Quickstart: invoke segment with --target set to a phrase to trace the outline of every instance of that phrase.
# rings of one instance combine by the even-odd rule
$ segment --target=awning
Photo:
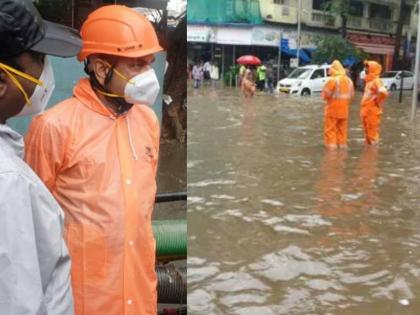
[[[393,46],[385,45],[374,45],[358,43],[353,43],[355,46],[361,49],[366,52],[371,54],[388,55],[393,55],[394,53],[394,48]]]

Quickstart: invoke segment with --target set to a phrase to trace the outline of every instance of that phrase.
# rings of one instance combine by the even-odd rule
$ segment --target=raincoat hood
[[[367,71],[368,69],[365,79],[366,82],[369,82],[375,79],[379,78],[380,75],[382,71],[382,66],[378,63],[375,61],[367,61],[366,65]]]
[[[18,157],[23,158],[24,146],[23,141],[23,137],[9,126],[4,124],[0,124],[0,148],[4,149],[7,153],[18,156]]]
[[[346,74],[345,70],[341,63],[337,60],[334,60],[329,69],[328,72],[331,76],[335,76],[344,75]]]

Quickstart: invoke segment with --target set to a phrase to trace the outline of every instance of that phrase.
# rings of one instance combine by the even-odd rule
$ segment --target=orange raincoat
[[[368,68],[368,72],[365,78],[366,84],[361,104],[360,114],[365,134],[366,143],[370,144],[379,140],[379,129],[383,104],[388,95],[387,91],[380,79],[382,68],[380,64],[374,61],[367,61]]]
[[[349,105],[354,95],[354,89],[353,84],[350,78],[346,76],[345,70],[339,61],[335,60],[331,65],[329,72],[331,77],[324,86],[321,96],[327,102],[327,106],[325,107],[324,120],[324,141],[326,145],[346,145],[347,143]]]
[[[72,281],[76,315],[155,315],[157,311],[157,280],[155,272],[155,242],[152,230],[151,219],[156,190],[155,179],[159,145],[159,123],[152,109],[142,105],[135,105],[124,115],[117,117],[103,105],[92,89],[88,79],[81,79],[74,89],[74,97],[64,101],[45,113],[36,117],[31,125],[26,141],[26,160],[44,182],[65,211],[65,237],[72,260]]]

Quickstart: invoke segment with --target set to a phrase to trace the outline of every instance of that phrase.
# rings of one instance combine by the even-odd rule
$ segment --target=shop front
[[[388,36],[373,35],[358,33],[349,32],[347,35],[347,39],[357,47],[369,54],[369,59],[374,60],[382,64],[384,71],[388,71],[392,69],[392,62],[394,51],[395,42],[395,38]]]

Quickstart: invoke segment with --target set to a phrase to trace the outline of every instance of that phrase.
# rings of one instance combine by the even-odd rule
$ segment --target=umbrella
[[[238,64],[247,65],[257,65],[261,64],[261,60],[257,57],[252,55],[245,55],[240,57],[236,60]]]

